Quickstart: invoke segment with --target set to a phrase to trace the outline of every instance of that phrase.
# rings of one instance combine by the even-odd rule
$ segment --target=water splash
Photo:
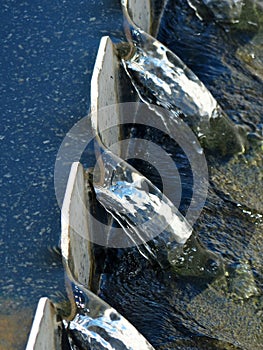
[[[146,178],[130,165],[107,150],[100,149],[101,154],[98,158],[97,167],[95,167],[93,175],[93,184],[98,199],[107,211],[111,213],[124,229],[119,231],[119,235],[116,235],[116,240],[123,241],[125,234],[129,237],[132,245],[136,245],[142,254],[149,259],[153,259],[162,266],[169,261],[162,256],[167,254],[172,250],[174,255],[179,255],[183,246],[192,233],[192,229],[190,225],[184,217],[166,196]]]
[[[181,117],[190,125],[202,143],[203,146],[212,151],[219,151],[223,154],[232,153],[244,153],[246,140],[244,131],[237,128],[235,124],[227,117],[220,106],[212,95],[194,73],[177,56],[158,41],[140,29],[131,20],[127,8],[127,1],[123,1],[123,8],[126,21],[126,35],[129,41],[128,45],[122,45],[119,51],[123,65],[141,99],[148,104],[152,104],[159,105],[173,112],[174,118]]]
[[[131,241],[132,245],[136,245],[141,254],[150,261],[157,263],[163,268],[167,268],[172,267],[175,272],[179,275],[186,276],[197,276],[210,280],[224,275],[224,262],[218,254],[212,252],[202,245],[192,232],[192,228],[188,222],[168,198],[164,195],[146,178],[124,161],[113,154],[108,150],[100,149],[100,155],[98,158],[98,166],[94,168],[93,177],[93,184],[97,198],[105,208],[119,223],[123,229],[118,229],[115,239],[122,241],[128,237]]]
[[[70,349],[74,350],[79,349],[84,349],[133,350],[141,349],[144,350],[154,350],[150,343],[137,331],[135,327],[113,308],[97,296],[76,281],[72,275],[69,268],[68,261],[64,261],[64,263],[67,274],[66,280],[67,284],[67,291],[71,302],[72,314],[70,321],[64,321],[66,327]]]

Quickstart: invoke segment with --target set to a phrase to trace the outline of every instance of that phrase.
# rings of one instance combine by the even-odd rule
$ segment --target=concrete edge
[[[90,239],[88,223],[88,212],[87,207],[85,185],[84,170],[82,165],[78,162],[74,162],[71,167],[61,212],[61,249],[63,258],[66,260],[72,274],[76,280],[87,288],[89,288],[90,284],[92,264]]]
[[[129,24],[133,24],[134,26],[155,37],[157,36],[159,29],[161,20],[168,0],[143,0],[145,1],[137,0],[121,0],[124,15]]]
[[[56,349],[59,342],[58,325],[59,324],[56,319],[56,311],[54,306],[48,298],[44,297],[39,300],[32,326],[29,336],[27,345],[25,350],[51,350]]]
[[[109,140],[114,140],[115,142],[119,140],[119,135],[120,131],[117,127],[110,128],[111,125],[115,125],[115,121],[119,119],[119,114],[118,105],[119,101],[118,86],[118,67],[119,63],[116,55],[114,46],[111,39],[107,36],[101,38],[97,56],[91,81],[91,121],[94,134],[98,135],[103,144],[107,147],[109,146]],[[102,132],[103,130],[107,130],[107,136]],[[111,104],[112,108],[107,109]]]
[[[152,5],[151,0],[132,0],[134,1],[126,0],[122,0],[122,3],[126,10],[128,15],[135,25],[144,31],[144,32],[151,33],[152,21]]]

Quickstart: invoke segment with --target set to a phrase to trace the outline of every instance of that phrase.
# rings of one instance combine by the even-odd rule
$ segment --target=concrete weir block
[[[129,18],[134,24],[145,32],[155,37],[157,36],[159,29],[160,23],[166,4],[168,0],[122,0],[122,4],[124,12],[125,17],[129,16]]]
[[[63,258],[67,260],[69,267],[74,278],[81,284],[87,288],[90,286],[91,272],[91,267],[92,263],[91,258],[91,249],[88,222],[88,215],[85,186],[84,171],[83,166],[78,162],[74,162],[71,167],[61,212],[61,249]]]
[[[58,349],[60,342],[60,337],[58,329],[60,324],[57,322],[57,318],[55,308],[52,303],[48,298],[41,298],[39,301],[36,312],[34,317],[33,324],[31,330],[26,348],[26,350],[53,350]]]
[[[94,134],[97,138],[106,148],[110,148],[117,156],[125,158],[125,150],[121,149],[119,142],[122,138],[124,132],[122,123],[123,119],[122,115],[123,111],[123,103],[127,102],[138,102],[138,97],[129,79],[120,63],[115,47],[110,38],[106,36],[101,39],[95,64],[91,82],[91,122]],[[136,114],[136,108],[133,113]]]
[[[151,31],[152,19],[152,5],[151,0],[122,0],[123,5],[127,8],[132,21],[136,24],[135,25],[144,31],[148,33],[152,32]]]
[[[105,36],[101,40],[95,64],[91,82],[91,119],[92,125],[95,135],[98,135],[103,144],[108,147],[110,142],[117,142],[119,139],[119,131],[118,127],[111,127],[116,124],[116,120],[119,120],[119,110],[118,105],[119,101],[118,86],[118,66],[119,64],[118,59],[115,53],[114,45],[109,37]],[[112,106],[111,108],[107,108],[107,106]]]

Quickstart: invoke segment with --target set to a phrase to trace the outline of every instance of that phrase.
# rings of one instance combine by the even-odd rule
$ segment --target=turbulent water
[[[126,15],[127,22],[126,29],[129,33],[128,37],[131,41],[130,43],[131,47],[129,52],[122,62],[136,90],[143,101],[153,104],[154,103],[172,111],[175,118],[181,117],[190,125],[204,146],[211,151],[218,151],[225,155],[227,153],[243,153],[246,143],[244,135],[245,131],[235,125],[225,114],[216,100],[198,78],[181,60],[181,59],[159,42],[136,26],[130,20],[128,13]],[[222,139],[223,136],[229,147],[224,147],[217,139]]]
[[[126,242],[128,248],[131,244],[137,246],[143,245],[162,267],[162,262],[158,257],[158,253],[163,250],[167,252],[173,250],[180,249],[190,236],[193,230],[184,217],[167,197],[161,193],[159,189],[127,163],[116,156],[109,151],[104,151],[100,159],[101,163],[100,165],[101,169],[93,174],[93,184],[96,192],[97,198],[112,215],[125,227],[127,236],[131,239],[130,243]],[[122,230],[118,240],[123,244],[124,234]],[[153,250],[148,246],[149,240],[156,246]],[[118,246],[117,238],[115,238],[115,246]]]
[[[107,248],[100,278],[100,295],[135,325],[138,330],[158,349],[224,349],[261,350],[263,342],[263,278],[262,237],[263,221],[262,192],[263,186],[262,110],[263,104],[261,20],[261,1],[206,1],[196,0],[182,1],[168,1],[160,28],[159,38],[171,51],[157,41],[129,23],[129,37],[133,42],[119,47],[122,63],[140,99],[149,105],[155,104],[171,111],[170,117],[174,120],[182,119],[190,125],[206,150],[210,184],[204,208],[193,229],[167,197],[158,190],[161,185],[152,168],[148,168],[135,161],[130,161],[142,174],[109,151],[101,152],[99,166],[93,170],[93,183],[97,198],[123,229],[120,235],[127,235],[127,249]],[[93,306],[84,293],[72,286],[78,313],[68,327],[72,349],[85,343],[95,347],[110,349],[109,338],[117,349],[136,345],[126,343],[126,332],[117,327],[117,340],[113,330],[120,320],[107,312],[100,313],[100,308],[93,307],[94,315],[90,315]],[[188,180],[184,152],[180,147],[168,144],[172,141],[167,137],[164,146],[177,160],[181,173]],[[133,126],[133,137],[150,134],[150,140],[162,145],[161,133],[148,128],[145,133]],[[193,183],[186,180],[182,193],[181,208],[188,207]],[[164,119],[167,133],[172,132],[171,123]],[[121,238],[116,235],[115,247]]]
[[[75,316],[68,321],[64,321],[67,331],[67,336],[64,342],[64,348],[74,350],[86,349],[131,350],[135,350],[139,348],[143,350],[153,350],[153,348],[147,340],[142,336],[138,332],[129,322],[114,309],[90,291],[86,289],[75,280],[71,274],[67,261],[64,261],[67,272],[67,286],[71,301],[71,314]]]
[[[262,63],[261,19],[260,2],[236,2],[236,7],[218,7],[214,1],[189,1],[190,5],[184,1],[168,1],[160,29],[159,39],[180,57],[195,74],[188,70],[181,60],[172,61],[170,53],[155,41],[144,42],[150,38],[136,28],[133,32],[136,36],[135,45],[123,64],[142,100],[148,103],[156,103],[174,111],[174,118],[182,117],[181,112],[196,132],[195,126],[204,125],[199,121],[213,119],[213,111],[217,111],[228,122],[213,130],[217,144],[206,142],[210,179],[209,191],[205,207],[196,224],[190,240],[185,244],[180,258],[176,257],[171,265],[163,269],[151,263],[133,250],[109,250],[102,276],[100,295],[111,303],[124,315],[150,340],[156,349],[261,349],[263,341],[263,308],[262,213],[263,166],[262,161],[262,110],[263,104]],[[207,257],[208,248],[223,259],[224,272],[218,275],[210,273],[211,262]],[[238,144],[244,145],[245,136],[246,152],[241,154],[231,141],[239,139]],[[155,182],[154,175],[145,169],[144,175]],[[110,204],[119,211],[120,200]],[[232,153],[232,157],[219,157],[218,149],[224,156]],[[229,126],[231,131],[229,138],[225,134]],[[209,145],[218,152],[209,153]],[[198,99],[205,96],[206,104]],[[211,127],[201,132],[210,133]]]

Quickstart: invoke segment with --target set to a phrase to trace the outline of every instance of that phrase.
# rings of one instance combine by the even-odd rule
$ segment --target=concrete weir
[[[35,315],[29,338],[27,343],[26,350],[50,350],[57,349],[60,342],[60,325],[57,321],[56,311],[54,306],[51,301],[47,298],[40,298]]]
[[[63,259],[66,259],[74,278],[82,285],[89,289],[92,284],[92,263],[93,259],[90,238],[94,234],[90,217],[90,211],[86,209],[90,204],[86,197],[87,195],[86,181],[83,166],[77,162],[72,164],[63,203],[61,217],[61,247]],[[121,122],[118,103],[124,102],[121,96],[123,93],[121,84],[123,84],[119,62],[114,45],[109,37],[103,37],[101,40],[95,64],[91,84],[91,120],[94,133],[106,147],[119,140],[121,130],[115,127],[104,135],[101,131],[106,129]],[[40,298],[29,337],[26,350],[53,350],[62,349],[62,322],[58,320],[55,307],[51,301],[47,298]],[[136,0],[127,2],[122,0],[122,5],[128,5],[129,10],[129,14],[136,24],[146,31],[152,33],[156,32],[158,27],[158,21],[152,21],[153,17],[161,14],[161,8],[159,3],[154,9],[153,2],[149,0]],[[110,115],[104,107],[115,105],[115,107],[109,109]],[[121,149],[117,150],[118,155],[121,156]],[[130,102],[133,96],[128,96]]]
[[[118,61],[112,41],[109,37],[105,36],[101,40],[94,68],[91,83],[91,120],[94,134],[98,136],[102,142],[107,147],[110,140],[118,141],[119,137],[119,130],[116,128],[110,129],[110,134],[107,133],[107,138],[105,138],[104,133],[100,130],[106,130],[116,123],[116,118],[119,114],[118,108],[119,96],[118,67]],[[104,107],[112,105],[113,108],[108,109]]]
[[[89,214],[86,208],[86,196],[84,174],[83,168],[81,164],[75,161],[72,165],[68,181],[61,214],[61,248],[62,256],[68,263],[71,272],[73,276],[79,283],[88,288],[90,287],[91,271],[91,246],[89,236]]]

